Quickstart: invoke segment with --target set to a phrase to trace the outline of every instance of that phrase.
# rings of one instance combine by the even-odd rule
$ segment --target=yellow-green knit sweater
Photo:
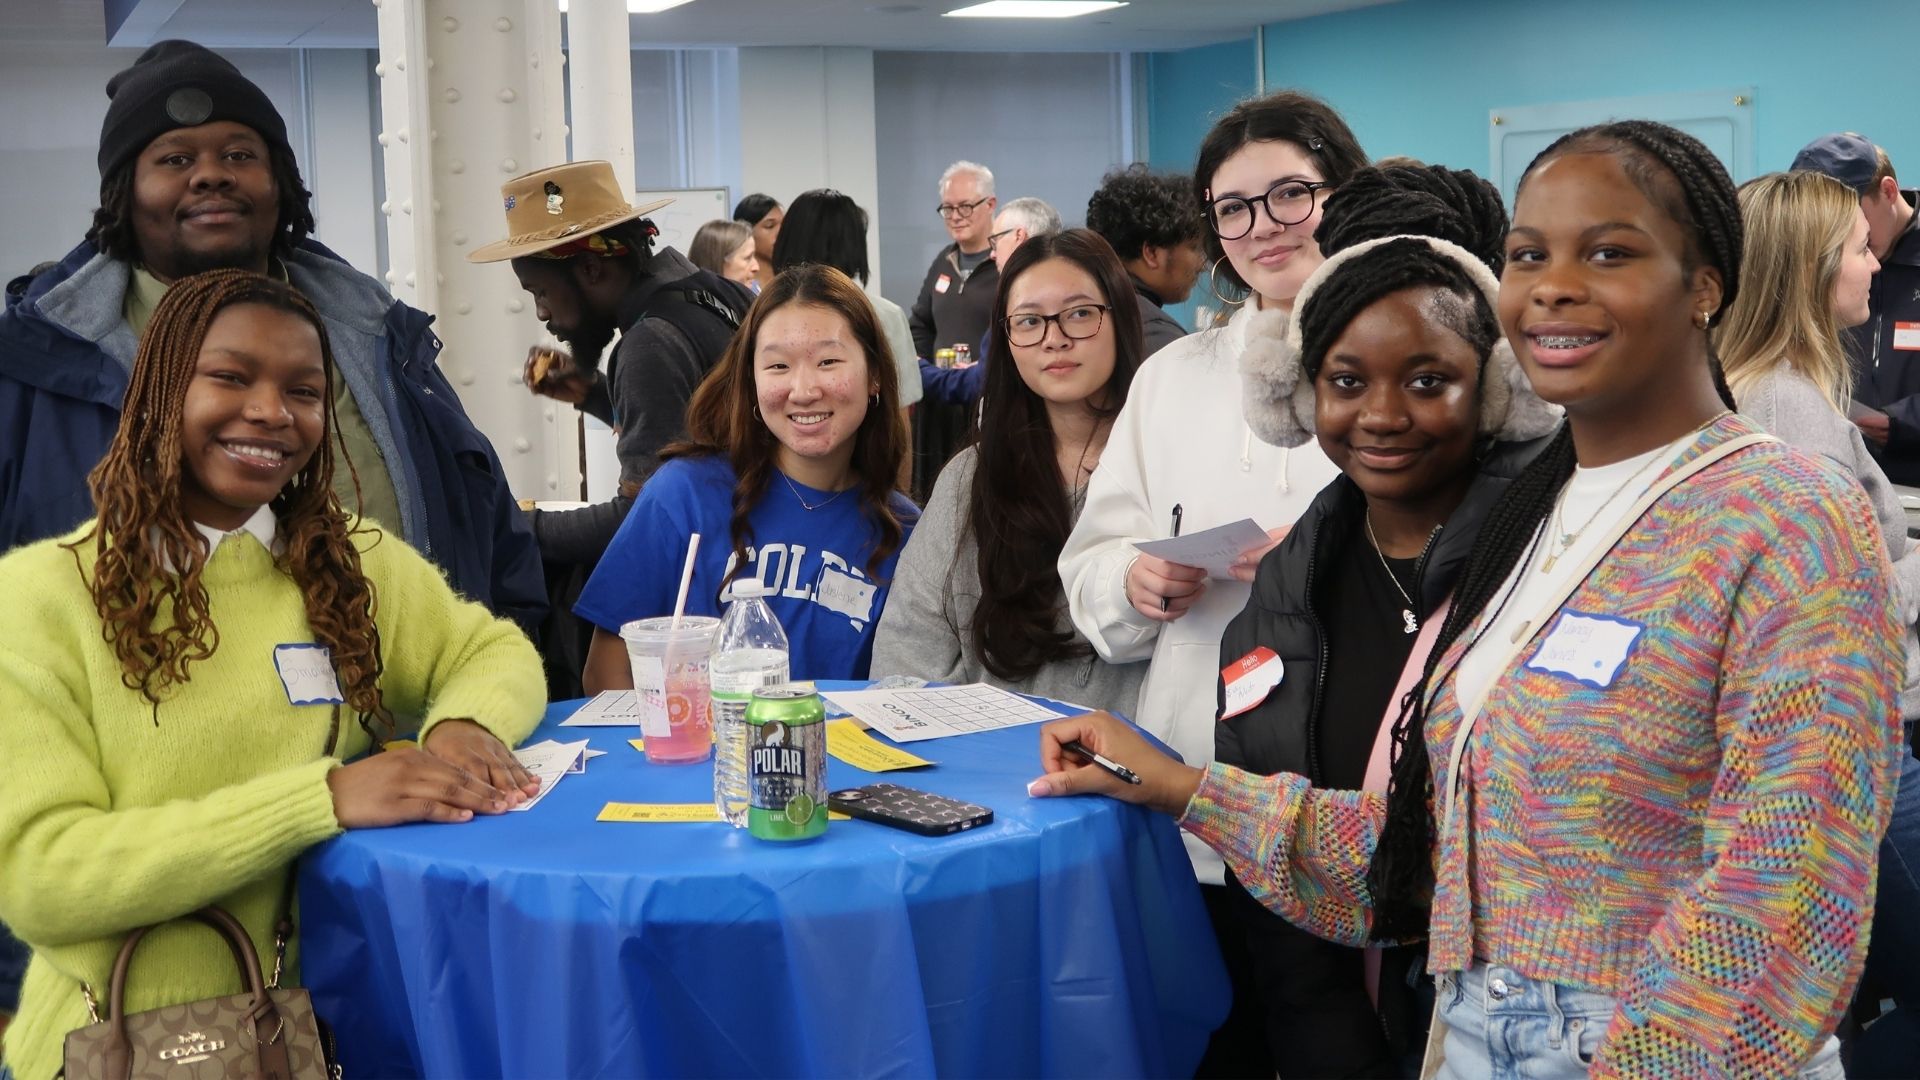
[[[5,1061],[20,1080],[46,1080],[60,1068],[64,1036],[87,1021],[80,981],[102,993],[120,942],[130,930],[219,903],[249,927],[264,961],[286,873],[301,851],[340,832],[325,776],[339,761],[323,755],[334,710],[328,705],[291,707],[273,663],[276,644],[313,642],[298,589],[255,538],[230,535],[211,556],[203,576],[220,645],[155,712],[138,692],[126,688],[73,554],[49,540],[0,557],[0,764],[0,916],[33,950],[18,1015],[5,1034]],[[538,655],[517,627],[454,595],[436,569],[395,537],[359,537],[365,574],[374,585],[382,647],[384,700],[402,726],[470,716],[513,746],[537,725],[545,696]],[[231,956],[216,935],[196,924],[176,924],[152,933],[136,955],[126,1003],[132,1012],[241,990]],[[343,707],[339,758],[368,750],[369,738]]]

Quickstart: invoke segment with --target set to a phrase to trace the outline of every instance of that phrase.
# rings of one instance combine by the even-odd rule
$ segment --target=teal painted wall
[[[1149,54],[1147,62],[1148,162],[1156,169],[1186,174],[1191,173],[1200,141],[1217,118],[1238,101],[1253,94],[1257,85],[1256,53],[1252,37],[1243,40],[1181,51]]]
[[[1297,87],[1324,97],[1342,111],[1372,155],[1401,154],[1479,171],[1488,168],[1488,113],[1497,108],[1739,87],[1754,89],[1755,166],[1761,173],[1785,168],[1803,143],[1830,130],[1856,129],[1884,146],[1908,185],[1920,179],[1920,64],[1911,63],[1906,46],[1920,36],[1920,4],[1910,0],[1849,0],[1841,5],[1780,0],[1402,0],[1398,3],[1267,26],[1266,69],[1268,87]]]
[[[1190,176],[1201,140],[1215,121],[1237,102],[1254,94],[1257,87],[1257,54],[1252,37],[1243,40],[1176,52],[1148,54],[1145,93],[1148,119],[1147,160],[1154,169]],[[1219,306],[1208,294],[1205,274],[1194,296],[1184,303],[1168,305],[1167,311],[1189,330],[1196,327],[1196,307],[1203,302]]]

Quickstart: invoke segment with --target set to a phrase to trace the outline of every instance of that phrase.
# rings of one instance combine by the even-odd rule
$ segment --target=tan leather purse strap
[[[247,930],[231,915],[217,906],[207,906],[188,916],[211,927],[227,941],[253,1004],[249,1011],[262,1052],[263,1073],[269,1061],[268,1047],[279,1043],[278,1056],[285,1058],[285,1048],[280,1037],[283,1023],[263,981],[257,954]],[[133,954],[154,926],[149,926],[130,932],[116,959],[109,984],[108,1005],[112,1034],[107,1050],[107,1076],[131,1077],[132,1049],[126,1029],[125,991]],[[278,1075],[287,1075],[284,1063]]]

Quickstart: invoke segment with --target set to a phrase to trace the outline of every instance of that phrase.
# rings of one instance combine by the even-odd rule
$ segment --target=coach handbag
[[[124,1008],[126,981],[134,952],[152,926],[133,931],[122,946],[112,970],[106,1019],[100,1019],[91,989],[83,987],[94,1023],[69,1033],[64,1046],[64,1077],[75,1080],[338,1080],[330,1033],[324,1035],[306,990],[277,987],[290,925],[284,918],[276,929],[274,977],[266,981],[249,933],[230,913],[211,905],[187,916],[211,927],[226,939],[247,989],[243,993],[168,1006],[128,1016]]]

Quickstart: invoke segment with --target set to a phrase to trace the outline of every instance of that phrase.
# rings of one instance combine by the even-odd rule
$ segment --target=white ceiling
[[[1068,20],[944,19],[941,14],[973,0],[698,0],[668,12],[629,17],[634,47],[797,46],[839,45],[894,50],[987,51],[1149,51],[1174,50],[1248,37],[1257,25],[1389,2],[1394,0],[1133,0],[1128,7]],[[376,13],[370,0],[140,0],[114,45],[141,46],[163,38],[181,37],[218,47],[374,48]],[[0,0],[0,38],[15,41],[104,41],[103,0]]]

